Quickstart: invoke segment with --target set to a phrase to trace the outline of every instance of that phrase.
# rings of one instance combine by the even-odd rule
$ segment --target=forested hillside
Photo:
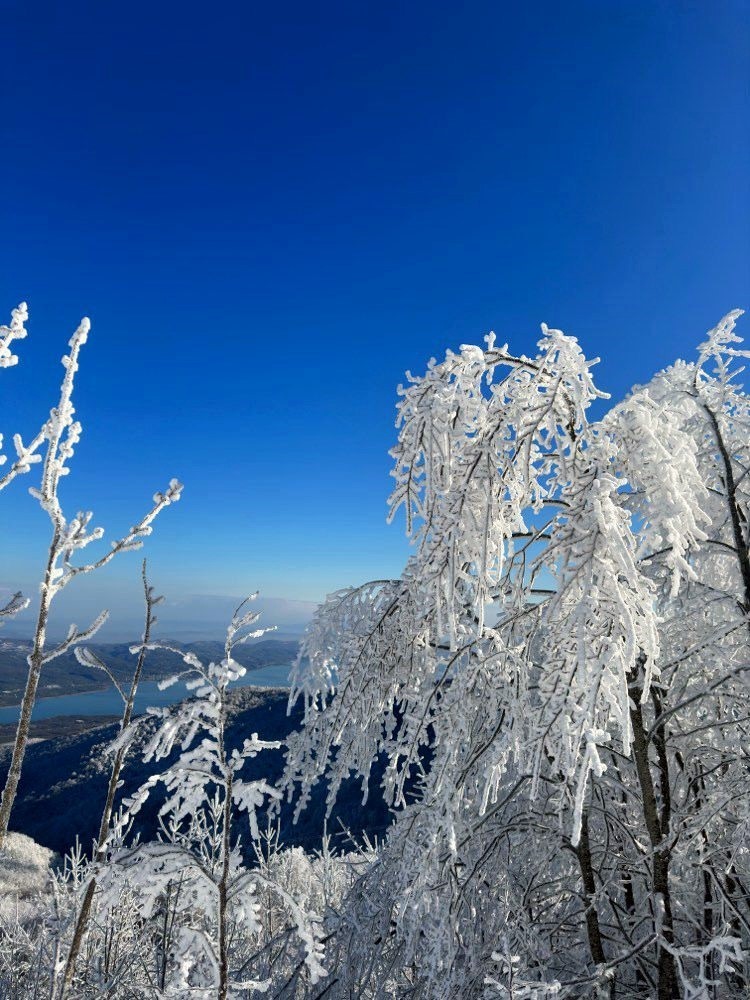
[[[117,723],[78,735],[42,741],[30,747],[14,811],[13,828],[33,838],[38,843],[64,856],[79,839],[84,848],[96,838],[107,788],[110,757],[106,751],[118,733]],[[231,749],[239,748],[248,733],[259,732],[268,740],[283,741],[302,719],[299,708],[287,715],[288,691],[272,691],[243,688],[231,693],[226,742]],[[363,807],[360,783],[348,781],[326,826],[338,848],[349,843],[349,836],[361,841],[363,834],[375,838],[382,837],[390,819],[378,787],[383,768],[375,768],[370,784],[371,794]],[[281,841],[287,845],[299,845],[310,851],[319,849],[325,824],[325,792],[322,787],[296,825],[292,822],[291,807],[283,808],[281,818]],[[247,774],[277,783],[283,770],[283,754],[279,749],[247,763]],[[134,747],[120,793],[123,798],[131,796],[147,779],[151,772]],[[158,828],[157,812],[164,795],[153,794],[139,814],[133,829],[144,839],[154,838]],[[145,725],[136,745],[142,749],[154,729],[154,722]],[[0,783],[5,779],[9,754],[0,750]],[[177,758],[174,752],[168,763]],[[252,851],[249,841],[245,849]]]

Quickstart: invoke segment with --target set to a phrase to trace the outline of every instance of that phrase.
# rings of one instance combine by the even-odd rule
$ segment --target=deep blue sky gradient
[[[28,0],[3,5],[0,299],[3,316],[22,298],[31,305],[30,333],[18,369],[0,373],[0,430],[33,432],[55,396],[64,345],[81,314],[94,322],[75,393],[84,434],[63,499],[95,510],[99,522],[118,533],[147,507],[152,492],[175,474],[186,483],[184,501],[164,515],[148,548],[158,586],[172,595],[233,594],[259,587],[267,594],[314,601],[336,587],[398,572],[407,552],[402,525],[384,525],[396,385],[407,368],[422,371],[429,357],[495,330],[519,351],[532,352],[541,320],[576,334],[589,354],[602,356],[597,382],[616,396],[693,347],[727,309],[747,305],[750,264],[750,7],[747,2],[615,2],[343,4],[41,3]],[[42,563],[47,524],[26,493],[29,477],[1,496],[0,586],[33,586]],[[129,556],[96,583],[96,598],[137,590],[138,559]]]

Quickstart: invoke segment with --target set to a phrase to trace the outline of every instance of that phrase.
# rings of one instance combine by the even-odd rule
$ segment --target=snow
[[[7,834],[4,846],[0,851],[0,919],[6,919],[20,915],[26,919],[35,914],[39,906],[39,897],[50,889],[51,866],[55,856],[53,852],[37,843],[26,835],[12,831]]]

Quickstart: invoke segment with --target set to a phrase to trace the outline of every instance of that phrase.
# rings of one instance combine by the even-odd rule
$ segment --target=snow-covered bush
[[[711,331],[693,363],[677,362],[595,422],[587,417],[590,404],[603,395],[592,382],[591,366],[575,339],[545,327],[535,357],[515,356],[489,336],[485,347],[464,346],[400,390],[391,515],[402,509],[415,550],[401,577],[337,592],[318,611],[301,650],[291,700],[304,699],[305,726],[290,738],[285,781],[304,809],[316,780],[328,773],[330,803],[351,769],[366,780],[378,755],[387,759],[384,793],[398,814],[380,854],[350,895],[338,932],[346,962],[340,995],[457,997],[502,996],[738,997],[747,995],[750,905],[749,631],[750,401],[737,383],[736,311]]]
[[[54,857],[53,852],[23,834],[12,832],[7,838],[4,850],[0,856],[0,918],[5,919],[17,915],[19,905],[28,917],[37,914],[37,900],[48,890],[51,865]]]
[[[268,800],[279,795],[265,780],[245,780],[241,774],[245,761],[268,748],[278,748],[278,743],[260,741],[257,734],[250,735],[240,750],[229,750],[225,735],[228,713],[228,685],[246,672],[232,657],[235,646],[269,631],[253,627],[260,616],[242,603],[228,626],[223,660],[205,666],[194,653],[171,649],[188,665],[183,674],[188,691],[195,694],[176,709],[150,709],[160,724],[145,748],[144,761],[164,761],[178,745],[181,752],[166,770],[151,777],[127,802],[119,823],[125,826],[140,808],[154,786],[162,783],[167,797],[160,810],[165,836],[158,841],[112,852],[102,879],[103,897],[118,899],[123,883],[134,889],[136,910],[147,923],[169,898],[172,907],[170,948],[165,950],[165,992],[173,996],[189,995],[226,1000],[268,990],[275,972],[263,958],[262,900],[264,893],[283,914],[271,936],[296,940],[299,946],[284,945],[307,982],[314,984],[324,975],[319,916],[302,908],[293,894],[271,876],[267,865],[246,866],[241,850],[238,814],[246,813],[248,833],[256,844],[260,839],[258,814]],[[137,724],[123,732],[119,743],[131,739]],[[171,647],[153,642],[150,647],[169,651]],[[181,678],[177,675],[160,685],[165,687]]]

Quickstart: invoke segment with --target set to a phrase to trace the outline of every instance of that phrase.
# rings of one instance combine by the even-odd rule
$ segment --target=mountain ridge
[[[74,694],[106,689],[112,683],[106,674],[94,668],[81,665],[76,658],[74,652],[70,651],[44,665],[37,697]],[[0,708],[19,704],[23,695],[28,667],[27,659],[32,647],[31,640],[4,639],[0,644]],[[249,671],[268,666],[290,664],[297,656],[299,645],[296,639],[262,638],[236,648],[234,655],[236,660]],[[85,644],[100,656],[118,682],[128,684],[135,667],[135,657],[130,652],[130,647],[138,643],[110,642]],[[180,660],[174,653],[156,649],[148,651],[144,662],[143,681],[160,680],[172,674],[179,668]],[[206,662],[223,657],[223,643],[211,640],[188,642],[181,640],[160,639],[156,641],[183,651],[192,651]]]

